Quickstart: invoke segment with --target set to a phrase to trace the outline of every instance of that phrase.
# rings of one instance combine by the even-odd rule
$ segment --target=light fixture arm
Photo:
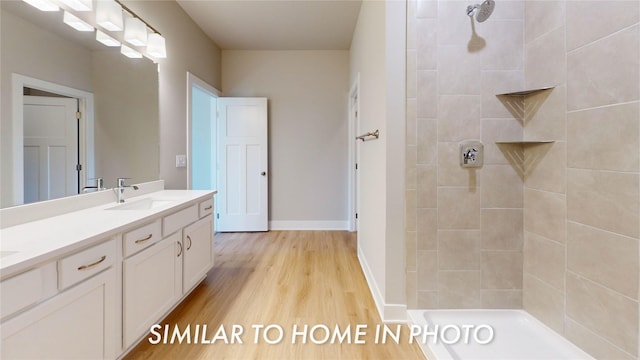
[[[155,33],[159,35],[161,35],[162,34],[147,22],[130,9],[119,0],[113,0],[121,6],[123,10],[129,13],[133,17],[138,19],[144,23],[147,27]]]

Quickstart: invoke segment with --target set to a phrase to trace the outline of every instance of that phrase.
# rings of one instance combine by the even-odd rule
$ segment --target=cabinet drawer
[[[56,284],[56,272],[55,261],[39,268],[33,269],[5,280],[0,283],[0,318],[4,318],[40,301],[54,295],[57,291]]]
[[[161,240],[162,237],[161,232],[161,220],[158,219],[152,223],[142,226],[130,231],[126,232],[123,236],[124,256],[127,257]]]
[[[198,205],[194,205],[167,216],[163,217],[163,236],[165,237],[186,226],[198,220]]]
[[[210,199],[200,202],[199,207],[199,218],[202,218],[212,213],[213,211],[213,199]]]
[[[62,259],[58,263],[58,286],[60,290],[64,289],[96,274],[106,269],[114,264],[117,251],[115,238],[103,243]]]

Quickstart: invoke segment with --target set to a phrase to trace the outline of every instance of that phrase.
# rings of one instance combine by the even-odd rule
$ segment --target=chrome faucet
[[[138,186],[134,185],[126,185],[124,181],[131,178],[117,178],[117,187],[113,189],[115,191],[118,203],[123,203],[125,202],[124,195],[125,188],[131,188],[134,190],[138,190]]]
[[[104,185],[104,179],[100,177],[92,179],[89,180],[96,180],[96,186],[85,186],[82,188],[82,192],[88,192],[86,191],[92,189],[96,189],[96,191],[99,191],[106,190],[106,188]]]

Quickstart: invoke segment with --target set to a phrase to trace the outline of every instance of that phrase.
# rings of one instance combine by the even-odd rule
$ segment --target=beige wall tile
[[[486,44],[480,53],[482,56],[482,70],[519,70],[523,69],[523,33],[524,29],[522,20],[501,20],[492,18],[492,21],[488,21],[477,27],[477,31],[485,38]],[[505,5],[505,2],[500,3]]]
[[[523,135],[523,130],[520,121],[513,119],[482,119],[481,123],[482,141],[484,145],[484,163],[488,165],[497,164],[509,165],[509,162],[498,146],[495,143],[495,141],[510,141],[522,139]]]
[[[407,49],[413,50],[417,49],[417,39],[416,22],[416,18],[417,8],[416,1],[410,0],[407,3],[407,24],[406,28],[407,28],[406,34],[407,38]]]
[[[638,252],[638,239],[633,239],[582,225],[577,223],[568,222],[568,240],[567,265],[569,269],[578,274],[634,299],[638,298],[639,265]]]
[[[405,233],[406,251],[406,270],[412,272],[417,271],[416,260],[417,262],[417,235],[415,231],[408,231]]]
[[[437,144],[437,120],[433,119],[425,119],[419,118],[417,121],[417,164],[432,165],[436,164]]]
[[[639,127],[640,123],[640,103],[637,102],[568,113],[567,121],[568,142],[569,146],[567,155],[568,167],[605,170],[626,171],[640,171],[640,153],[638,149],[640,145]]]
[[[525,1],[515,1],[501,2],[500,6],[496,6],[491,16],[491,19],[498,20],[516,20],[518,19],[523,20],[524,14]]]
[[[479,177],[478,173],[480,170],[473,168],[462,168],[459,163],[459,142],[440,142],[438,145],[438,186],[464,186],[473,188],[479,186]]]
[[[640,96],[640,88],[637,83],[640,73],[640,25],[637,25],[595,42],[571,52],[567,55],[567,110],[576,110],[638,100]]]
[[[567,293],[566,310],[568,316],[588,329],[599,334],[612,343],[630,353],[636,354],[638,350],[638,302],[630,299],[617,293],[578,276],[571,272],[567,272]]]
[[[417,55],[416,50],[407,50],[406,67],[406,98],[416,98],[417,90]]]
[[[470,53],[466,44],[462,46],[438,46],[438,70],[439,74],[438,79],[439,93],[442,95],[480,95],[480,79],[478,76],[479,66],[481,66],[482,60],[481,53]],[[466,27],[469,29],[468,18]]]
[[[419,250],[417,260],[418,258],[417,271],[418,271],[417,286],[418,290],[437,290],[438,256],[437,251],[427,251]]]
[[[438,307],[437,291],[418,291],[417,298],[418,296],[418,309],[437,309]]]
[[[555,89],[542,92],[526,97],[526,117],[524,131],[524,140],[549,140],[564,141],[566,138],[565,122],[566,114],[566,87],[564,85],[553,88]],[[555,85],[553,84],[546,84],[549,86]]]
[[[438,274],[438,304],[439,308],[455,309],[466,308],[477,308],[481,306],[480,291],[480,271],[440,271]]]
[[[417,219],[416,208],[417,210],[416,203],[416,190],[405,190],[405,225],[407,231],[416,231],[416,223]]]
[[[549,32],[565,25],[565,1],[526,1],[525,6],[525,43],[528,43]]]
[[[636,1],[610,1],[605,2],[601,1],[568,1],[566,5],[567,47],[569,51],[589,43],[639,22],[640,18],[640,2]]]
[[[528,312],[544,323],[558,333],[563,333],[564,311],[564,294],[538,279],[525,273],[523,279],[523,308]]]
[[[408,98],[406,102],[406,146],[417,146],[417,103],[415,98]]]
[[[438,15],[438,0],[417,0],[416,3],[417,7],[416,12],[416,17],[421,19],[426,18],[436,18]]]
[[[405,188],[408,190],[416,190],[417,182],[417,171],[416,167],[408,167],[407,165],[405,173]]]
[[[417,246],[419,250],[437,250],[437,209],[417,209]]]
[[[523,187],[521,178],[511,165],[485,165],[482,170],[481,177],[482,208],[519,208],[523,207]]]
[[[513,91],[518,91],[524,87],[524,70],[511,70],[509,71],[482,71],[481,76],[482,118],[514,118],[514,114],[504,105],[496,95],[507,93]]]
[[[524,271],[529,274],[534,276],[552,286],[560,291],[564,290],[565,270],[566,265],[565,258],[565,245],[545,238],[529,232],[525,232],[524,255]]]
[[[525,87],[529,89],[559,85],[566,83],[566,63],[565,40],[565,30],[563,26],[555,30],[548,32],[525,45]]]
[[[603,360],[632,360],[637,358],[629,354],[605,340],[596,333],[593,332],[569,318],[567,318],[565,322],[565,336],[572,342],[589,354],[595,358]]]
[[[481,253],[481,272],[482,278],[481,289],[522,289],[523,269],[523,256],[521,251],[497,251],[483,250]]]
[[[562,193],[566,192],[566,142],[555,142],[555,143],[536,146],[530,146],[525,149],[525,158],[528,164],[532,157],[537,159],[531,161],[525,177],[525,186],[528,188],[552,192]]]
[[[417,73],[417,92],[416,96],[417,100],[417,114],[418,118],[437,118],[437,96],[438,94],[437,71],[419,70]]]
[[[480,225],[480,198],[479,189],[457,188],[438,188],[438,229],[479,229]]]
[[[462,1],[438,1],[438,45],[457,45],[466,47],[472,36],[472,31],[469,19],[464,12],[469,4]],[[460,16],[461,8],[464,16]]]
[[[481,290],[481,306],[485,309],[522,309],[522,290]]]
[[[561,242],[565,242],[566,238],[566,219],[567,215],[566,204],[566,195],[540,191],[525,188],[524,193],[524,230],[540,235],[549,239]]]
[[[417,166],[417,200],[416,204],[417,208],[435,208],[437,205],[437,170],[435,166]]]
[[[417,295],[417,271],[406,271],[406,280],[407,304],[408,308],[413,309],[418,308]]]
[[[418,48],[417,57],[417,68],[420,70],[437,70],[437,19],[419,19],[416,21],[417,33],[417,44]]]
[[[476,270],[480,269],[480,239],[481,241],[480,231],[476,230],[470,231],[438,231],[438,257],[439,261],[438,266],[438,270]]]
[[[417,161],[417,147],[415,146],[408,146],[406,147],[405,162],[406,166],[411,168],[415,168]]]
[[[448,141],[453,142],[468,139],[480,139],[480,96],[448,95],[444,96],[439,96],[438,104],[439,108],[438,131],[438,141]]]
[[[639,181],[638,174],[609,172],[602,172],[587,170],[567,169],[567,181],[568,219],[581,223],[636,238],[639,236],[640,209]]]
[[[481,244],[481,249],[488,250],[512,250],[521,251],[523,248],[523,209],[482,209],[481,218],[482,239]]]

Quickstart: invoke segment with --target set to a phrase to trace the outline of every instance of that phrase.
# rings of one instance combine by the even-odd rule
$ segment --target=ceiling
[[[357,21],[362,0],[194,0],[176,0],[185,11],[222,50],[348,50]]]

